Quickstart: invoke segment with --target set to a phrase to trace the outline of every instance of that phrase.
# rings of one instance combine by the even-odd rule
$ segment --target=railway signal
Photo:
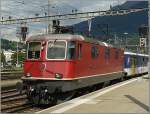
[[[18,38],[21,40],[19,41],[26,41],[26,39],[29,29],[27,25],[25,24],[21,24],[18,28],[16,33]]]
[[[148,26],[144,25],[142,25],[141,27],[140,25],[139,32],[139,36],[145,38],[149,37],[148,36]]]
[[[25,41],[26,40],[26,36],[28,32],[28,27],[24,26],[25,27],[21,27],[21,31],[22,41]]]
[[[140,38],[140,47],[145,47],[146,45],[146,38]]]

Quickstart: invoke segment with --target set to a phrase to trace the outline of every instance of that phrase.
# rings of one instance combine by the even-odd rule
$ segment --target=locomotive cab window
[[[69,42],[68,41],[68,45],[67,52],[68,50],[67,55],[67,59],[71,60],[69,59],[75,59],[75,51],[76,53],[75,49],[76,51],[75,46],[75,42],[73,41]]]
[[[58,41],[54,40],[56,41],[50,41],[48,42],[47,55],[47,59],[65,59],[65,54],[66,46],[66,42],[62,41]]]
[[[29,43],[28,44],[28,52],[27,53],[28,59],[39,59],[40,57],[41,43],[39,42],[31,42]]]

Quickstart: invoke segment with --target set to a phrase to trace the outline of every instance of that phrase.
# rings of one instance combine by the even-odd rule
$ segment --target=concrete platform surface
[[[89,94],[82,96],[78,98],[73,99],[69,101],[44,110],[36,113],[148,113],[149,111],[149,78],[145,78],[145,75],[144,77],[140,77],[128,80],[129,81],[122,82],[118,84],[113,85]]]

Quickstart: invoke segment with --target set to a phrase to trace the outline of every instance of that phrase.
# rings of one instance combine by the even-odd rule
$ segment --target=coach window
[[[143,57],[143,65],[147,64],[146,63],[146,59],[147,58]]]
[[[73,41],[69,42],[68,41],[68,46],[67,51],[68,49],[67,55],[67,59],[75,59],[75,51],[76,53],[75,48],[75,42]]]
[[[91,48],[91,54],[92,58],[97,58],[99,54],[99,52],[98,47],[94,46]]]
[[[82,55],[82,45],[80,44],[78,44],[78,59],[81,59]]]
[[[144,63],[145,59],[143,56],[143,61]]]
[[[110,55],[110,49],[109,48],[105,48],[105,59],[109,59]]]

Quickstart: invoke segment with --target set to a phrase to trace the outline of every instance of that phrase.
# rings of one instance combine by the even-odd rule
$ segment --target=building
[[[13,59],[11,59],[12,54],[13,54],[15,53],[11,50],[6,50],[8,51],[4,50],[3,52],[5,56],[6,63],[11,63],[9,62]]]

